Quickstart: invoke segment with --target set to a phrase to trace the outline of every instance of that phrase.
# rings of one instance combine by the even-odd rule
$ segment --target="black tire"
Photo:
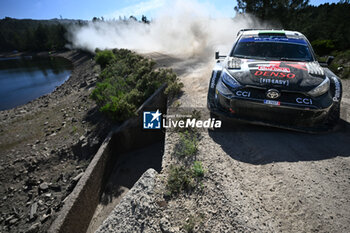
[[[212,74],[209,84],[207,99],[207,107],[209,110],[213,110],[216,109],[215,94],[216,87],[217,83],[217,80],[220,75],[221,72],[216,73],[215,77],[213,71]],[[212,86],[211,83],[214,82],[214,83]]]
[[[216,114],[212,112],[210,112],[210,118],[220,119],[219,115]]]
[[[211,88],[209,87],[207,99],[207,106],[209,110],[211,110],[215,109],[216,106],[215,101],[215,86],[216,86],[215,84],[214,88]]]
[[[208,96],[212,94],[208,93],[207,104],[208,109],[211,110],[215,109],[215,97],[211,96]]]

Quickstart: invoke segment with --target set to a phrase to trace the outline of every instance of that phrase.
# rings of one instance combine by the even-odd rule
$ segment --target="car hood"
[[[306,92],[311,90],[320,84],[326,77],[323,69],[318,62],[302,62],[280,61],[251,60],[247,59],[236,59],[230,58],[225,61],[225,67],[234,78],[242,85],[249,85],[269,88],[270,87],[291,91]]]

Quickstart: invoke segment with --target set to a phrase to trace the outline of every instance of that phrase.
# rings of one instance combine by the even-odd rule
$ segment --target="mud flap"
[[[207,106],[210,111],[214,110],[216,109],[215,96],[215,91],[217,83],[217,81],[219,77],[221,72],[217,71],[213,71],[212,74],[209,85],[207,99]]]
[[[342,84],[340,80],[335,76],[331,76],[331,87],[332,89],[331,93],[333,97],[333,105],[329,112],[325,125],[331,128],[335,128],[337,125],[340,119],[340,106],[342,95]]]

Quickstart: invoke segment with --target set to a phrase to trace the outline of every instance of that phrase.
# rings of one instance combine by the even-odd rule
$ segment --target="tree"
[[[150,22],[147,18],[146,16],[142,15],[141,21],[144,23],[149,24]]]
[[[46,48],[48,37],[47,33],[47,29],[41,24],[40,23],[36,30],[34,34],[35,37],[36,47],[37,50],[45,50]]]
[[[340,2],[336,4],[330,4],[328,3],[317,6],[308,5],[309,0],[278,0],[274,1],[270,0],[238,0],[238,4],[235,10],[239,13],[250,13],[261,19],[266,20],[285,29],[298,31],[304,34],[315,46],[316,53],[322,54],[327,53],[328,55],[331,51],[338,50],[338,51],[350,48],[350,28],[347,23],[350,22],[350,4],[345,1]]]
[[[236,11],[240,13],[249,13],[254,15],[263,20],[267,20],[279,18],[282,22],[286,15],[286,14],[292,11],[305,8],[308,4],[310,0],[237,0],[237,5],[235,8]]]
[[[7,19],[0,20],[0,51],[9,51],[13,50],[26,51],[34,51],[53,50],[60,50],[65,49],[65,46],[68,42],[65,37],[67,30],[66,28],[68,24],[63,22],[57,22],[57,20],[31,20],[29,19],[21,20],[9,18],[5,18]],[[73,24],[74,22],[69,23]]]
[[[137,18],[135,16],[131,15],[129,18],[129,20],[137,21]]]
[[[97,22],[101,20],[97,17],[93,17],[92,22]]]

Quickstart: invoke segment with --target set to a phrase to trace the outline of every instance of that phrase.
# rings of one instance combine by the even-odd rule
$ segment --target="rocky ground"
[[[175,197],[168,197],[166,187],[170,165],[178,162],[174,155],[175,147],[179,140],[179,133],[167,131],[161,173],[156,175],[153,170],[145,173],[144,180],[139,182],[114,210],[97,232],[300,232],[350,232],[350,153],[350,113],[348,109],[350,105],[349,80],[343,80],[344,95],[341,114],[342,119],[336,132],[315,135],[246,124],[225,122],[222,130],[201,130],[196,159],[202,162],[205,170],[202,187],[190,193],[184,192]],[[176,103],[179,107],[191,109],[205,109],[207,90],[213,61],[206,61],[201,58],[187,59],[185,60],[157,54],[152,55],[161,65],[173,67],[185,84],[184,93]]]
[[[98,112],[96,106],[89,96],[96,82],[100,69],[95,64],[90,54],[73,51],[52,54],[58,56],[64,57],[72,61],[74,68],[69,79],[52,93],[41,97],[25,105],[0,112],[0,194],[1,198],[0,207],[1,212],[0,219],[0,232],[45,232],[62,206],[67,195],[71,192],[111,127],[111,123]]]

